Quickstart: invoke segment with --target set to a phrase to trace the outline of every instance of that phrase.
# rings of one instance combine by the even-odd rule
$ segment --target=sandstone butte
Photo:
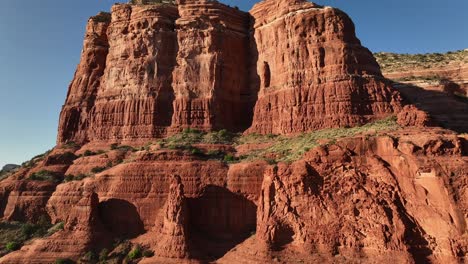
[[[397,82],[394,74],[385,70],[386,80],[372,54],[356,38],[352,21],[343,11],[300,0],[263,0],[246,13],[214,1],[179,0],[176,4],[114,4],[111,14],[101,13],[88,21],[81,59],[61,113],[56,147],[0,178],[0,216],[3,220],[38,223],[45,218],[58,227],[47,236],[26,241],[18,251],[1,253],[0,263],[53,263],[60,259],[95,264],[99,259],[116,263],[465,263],[468,250],[467,218],[468,214],[468,148],[466,100],[440,88]],[[452,104],[455,117],[433,111],[436,98]],[[429,107],[417,95],[431,92],[440,89]],[[451,81],[466,90],[460,77]],[[239,132],[231,142],[225,138],[232,133]]]

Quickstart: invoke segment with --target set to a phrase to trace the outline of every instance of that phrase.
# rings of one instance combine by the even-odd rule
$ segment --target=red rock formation
[[[177,65],[173,74],[173,85],[176,96],[172,125],[174,129],[182,127],[193,127],[206,130],[227,128],[232,131],[241,131],[249,126],[249,117],[250,91],[248,81],[248,57],[250,52],[249,48],[248,29],[249,18],[246,13],[230,8],[215,1],[203,0],[194,1],[180,0],[179,5],[180,18],[176,22],[179,51],[177,55]]]
[[[258,56],[251,67],[255,68],[257,75],[251,81],[259,90],[252,127],[247,131],[262,133],[287,134],[314,130],[322,128],[351,126],[389,115],[399,108],[398,97],[389,83],[382,78],[378,65],[370,52],[361,45],[354,32],[354,25],[347,15],[340,11],[329,7],[323,7],[304,1],[283,0],[279,1],[267,0],[256,4],[250,12],[254,21],[252,41],[258,51]]]
[[[189,250],[188,245],[188,210],[186,201],[184,195],[183,185],[180,176],[173,176],[170,182],[169,191],[166,203],[164,216],[161,228],[158,233],[159,236],[157,246],[155,250],[157,257],[177,259],[182,259],[188,257]]]
[[[322,128],[355,125],[388,115],[399,108],[398,96],[382,77],[379,68],[370,52],[361,46],[354,33],[354,25],[344,13],[335,9],[322,7],[303,1],[265,1],[256,5],[250,15],[214,1],[203,0],[181,1],[177,5],[115,5],[112,10],[112,20],[93,19],[89,21],[81,60],[61,114],[58,143],[70,141],[83,142],[129,141],[142,143],[188,127],[206,130],[227,129],[233,131],[243,131],[251,125],[250,132],[288,134]],[[252,107],[256,102],[255,115]]]
[[[97,94],[95,105],[89,118],[91,122],[89,140],[101,140],[106,141],[127,139],[128,140],[142,140],[158,137],[165,134],[164,128],[170,124],[172,102],[174,95],[171,85],[171,75],[177,50],[175,43],[176,37],[174,30],[174,22],[178,15],[175,7],[171,5],[115,5],[112,9],[112,20],[107,31],[109,49],[102,83]]]
[[[434,262],[439,263],[463,262],[467,250],[468,182],[467,138],[447,131],[420,127],[428,125],[428,117],[409,105],[398,116],[400,124],[414,127],[388,132],[390,136],[373,137],[373,133],[328,143],[308,151],[299,161],[270,165],[265,161],[245,161],[233,165],[206,154],[184,150],[165,149],[157,144],[138,150],[130,148],[109,148],[112,142],[130,142],[135,146],[189,127],[207,130],[224,128],[241,132],[253,122],[248,132],[290,134],[324,128],[355,125],[389,115],[400,108],[398,95],[381,75],[379,67],[368,50],[362,47],[355,35],[352,21],[339,10],[297,0],[266,0],[256,5],[250,15],[207,0],[180,0],[177,5],[114,5],[111,19],[104,13],[89,20],[82,57],[61,114],[57,147],[40,161],[20,170],[0,183],[0,215],[6,220],[32,220],[46,212],[54,223],[65,222],[64,230],[44,239],[39,239],[0,259],[0,263],[49,263],[60,257],[78,259],[89,250],[101,250],[114,238],[125,238],[154,250],[154,258],[143,259],[145,263],[216,262],[225,263],[317,262],[404,263]],[[241,146],[212,144],[199,145],[199,150],[235,153],[238,158],[247,153],[268,149],[268,143],[254,143]],[[74,178],[73,182],[37,182],[31,175],[47,169],[61,176],[85,174],[85,179]],[[103,151],[88,156],[86,150]]]
[[[360,263],[423,263],[430,261],[437,263],[456,263],[463,260],[463,245],[467,245],[466,232],[466,202],[458,199],[459,186],[457,182],[464,178],[468,169],[466,156],[460,154],[459,138],[452,136],[442,144],[443,152],[453,153],[450,159],[436,159],[426,156],[438,153],[429,146],[435,135],[417,138],[410,133],[397,140],[387,137],[381,137],[371,140],[357,138],[345,140],[333,146],[312,150],[301,160],[290,165],[280,164],[266,172],[258,208],[256,236],[239,245],[221,259],[219,263],[253,263],[278,261],[314,263],[318,261],[350,263],[358,258]],[[446,174],[446,166],[463,168],[461,174]]]
[[[99,219],[98,210],[99,199],[96,194],[88,191],[81,191],[79,200],[75,202],[68,212],[67,219],[63,230],[58,232],[47,238],[34,240],[32,243],[24,246],[19,250],[0,258],[0,263],[9,263],[13,264],[18,263],[54,263],[57,259],[62,258],[79,259],[82,254],[92,249],[101,248],[109,245],[110,241],[110,236],[104,229]]]
[[[468,132],[468,106],[466,98],[468,94],[468,66],[467,62],[468,54],[468,50],[463,51],[451,52],[444,54],[419,54],[413,55],[403,54],[381,53],[376,54],[378,60],[382,65],[382,70],[385,77],[395,81],[394,87],[398,89],[407,102],[415,105],[429,115],[437,125],[457,131],[461,133]]]
[[[434,124],[431,120],[430,116],[425,112],[419,109],[413,105],[407,105],[403,107],[403,108],[397,116],[397,121],[399,125],[404,126],[411,126],[422,127],[433,126]]]
[[[57,143],[63,143],[68,141],[85,142],[88,138],[88,130],[90,127],[90,117],[101,81],[106,65],[106,58],[109,47],[107,35],[107,31],[109,24],[109,18],[107,14],[102,14],[88,20],[80,63],[77,69],[73,80],[70,85],[65,103],[61,111]]]
[[[42,217],[47,215],[45,207],[50,197],[55,190],[56,184],[48,182],[40,182],[24,180],[9,180],[0,183],[0,219],[11,221],[23,221],[36,222]]]

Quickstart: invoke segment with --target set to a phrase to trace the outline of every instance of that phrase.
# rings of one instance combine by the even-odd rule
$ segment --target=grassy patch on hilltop
[[[239,135],[224,130],[209,132],[204,132],[199,130],[191,129],[186,129],[181,132],[166,138],[158,142],[162,147],[172,149],[191,149],[193,144],[233,144]]]
[[[225,130],[210,132],[205,132],[194,129],[186,129],[181,132],[155,142],[150,142],[145,146],[138,149],[141,151],[151,151],[154,149],[175,149],[187,152],[202,159],[213,159],[222,161],[226,163],[235,163],[244,161],[259,160],[265,160],[271,164],[282,161],[291,162],[299,159],[309,150],[322,144],[332,144],[341,138],[352,137],[361,134],[376,134],[381,131],[395,130],[400,128],[396,121],[396,117],[392,116],[387,118],[363,125],[349,128],[336,128],[319,130],[292,136],[249,134],[232,133]],[[200,145],[227,145],[238,146],[248,144],[262,144],[266,142],[265,147],[252,150],[248,154],[240,156],[234,152],[228,151],[222,148],[217,149],[215,146],[210,147],[214,150],[202,150]],[[98,173],[112,166],[110,164],[106,167],[99,167],[93,168],[93,173]],[[138,151],[137,149],[128,147],[127,151]]]
[[[406,70],[410,68],[413,69],[417,68],[424,69],[435,67],[444,66],[452,62],[456,62],[456,61],[468,63],[468,50],[460,50],[458,51],[443,53],[412,54],[403,54],[389,53],[385,52],[375,53],[374,56],[384,72],[390,72]]]
[[[319,146],[321,141],[327,141],[329,145],[341,138],[350,137],[365,133],[373,132],[375,133],[380,131],[397,129],[400,127],[396,122],[396,118],[393,116],[388,118],[361,126],[349,128],[340,128],[319,130],[290,137],[286,136],[264,135],[253,134],[244,136],[239,139],[239,144],[256,143],[271,143],[271,145],[267,148],[255,151],[246,156],[241,157],[242,160],[265,159],[271,163],[280,161],[291,162],[300,159],[304,153],[315,147]],[[272,158],[273,155],[277,158]]]

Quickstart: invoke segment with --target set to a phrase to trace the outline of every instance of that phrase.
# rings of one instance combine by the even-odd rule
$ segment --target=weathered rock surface
[[[369,50],[361,46],[360,42],[355,36],[354,25],[347,15],[340,11],[329,7],[323,7],[304,1],[276,1],[268,0],[257,3],[251,11],[254,21],[252,41],[258,51],[258,55],[253,62],[257,73],[251,81],[256,84],[259,90],[252,126],[248,132],[284,134],[301,132],[324,128],[350,126],[368,122],[370,120],[388,115],[399,108],[398,96],[387,81],[383,79],[378,65]]]
[[[176,22],[176,27],[179,51],[176,60],[177,65],[173,73],[173,86],[176,98],[174,102],[174,114],[172,120],[172,128],[193,127],[206,130],[217,129],[227,129],[233,131],[243,131],[249,126],[249,117],[253,102],[250,97],[251,94],[248,79],[249,68],[248,63],[250,51],[248,34],[249,26],[249,17],[247,13],[231,8],[213,1],[204,0],[198,1],[180,0],[179,5],[179,13],[180,17]]]
[[[269,149],[271,142],[253,142],[242,145],[180,142],[180,147],[152,141],[187,128],[210,130],[224,129],[264,134],[274,133],[287,135],[319,129],[357,125],[390,115],[401,109],[399,94],[383,76],[371,53],[356,38],[352,21],[341,11],[300,0],[265,0],[255,6],[250,14],[207,0],[179,0],[177,5],[114,5],[111,14],[101,14],[89,20],[81,60],[61,114],[57,147],[40,158],[36,158],[0,182],[0,217],[4,220],[34,221],[45,214],[55,223],[64,222],[64,229],[51,236],[29,242],[19,250],[0,258],[0,263],[52,263],[58,258],[80,259],[87,251],[99,252],[104,248],[111,249],[113,240],[124,239],[155,252],[153,258],[143,258],[141,263],[270,263],[274,262],[293,263],[464,263],[468,249],[468,138],[444,129],[430,128],[432,115],[419,105],[404,107],[397,119],[404,128],[394,131],[363,131],[361,136],[352,136],[334,141],[320,138],[313,147],[305,149],[290,164],[248,159],[244,155]]]
[[[468,132],[468,102],[466,98],[468,94],[468,50],[452,52],[444,54],[422,54],[410,55],[404,54],[382,53],[375,54],[382,67],[383,73],[386,77],[395,81],[394,87],[398,89],[406,101],[429,114],[436,124],[462,133]]]
[[[431,128],[409,128],[372,139],[367,136],[345,139],[333,144],[312,149],[299,161],[289,164],[268,165],[264,162],[248,162],[227,166],[221,162],[200,159],[185,152],[170,150],[128,152],[126,161],[84,180],[60,184],[47,202],[46,211],[54,223],[65,221],[65,230],[45,239],[35,241],[18,252],[10,254],[1,259],[0,263],[46,263],[54,257],[67,257],[77,259],[90,249],[98,252],[103,246],[90,241],[106,241],[120,237],[133,238],[133,242],[148,247],[156,253],[154,259],[145,259],[146,264],[156,260],[168,263],[216,260],[221,263],[256,263],[280,260],[314,262],[319,261],[389,263],[395,260],[402,263],[417,263],[430,260],[435,263],[456,263],[462,261],[467,248],[466,223],[468,212],[467,180],[468,162],[466,155],[468,151],[467,138]],[[82,156],[74,162],[81,167],[80,159],[90,159]],[[6,192],[9,202],[15,197]],[[44,196],[30,194],[37,200]],[[181,175],[179,181],[171,175]],[[83,238],[79,242],[69,237]],[[92,157],[97,161],[101,158],[97,155]]]
[[[426,127],[435,125],[428,114],[425,112],[419,109],[413,105],[407,105],[403,107],[403,109],[398,113],[397,118],[398,125],[405,126]]]
[[[58,142],[72,141],[83,142],[88,139],[88,129],[90,129],[90,118],[92,110],[106,65],[106,58],[109,47],[107,33],[109,22],[91,18],[88,22],[86,29],[86,33],[80,62],[77,69],[73,80],[70,85],[65,103],[62,109],[59,123]]]
[[[182,182],[180,176],[174,176],[170,182],[169,191],[164,211],[164,215],[162,223],[158,228],[158,241],[155,248],[156,258],[183,259],[189,257],[189,241],[188,234],[189,214],[187,202],[184,193]],[[148,259],[149,263],[152,261]]]
[[[460,191],[466,194],[467,157],[462,155],[461,139],[455,136],[439,141],[444,147],[431,149],[433,137],[423,137],[413,140],[415,135],[407,134],[396,140],[390,137],[381,137],[374,139],[357,138],[345,140],[333,146],[312,150],[301,160],[290,165],[282,164],[270,168],[265,174],[257,214],[257,229],[256,236],[239,245],[221,259],[219,263],[252,263],[269,262],[275,259],[281,262],[292,263],[296,262],[313,263],[320,261],[344,263],[351,263],[359,259],[358,263],[390,263],[395,261],[399,263],[462,263],[467,241],[466,214],[466,200],[459,200]],[[447,174],[452,167],[457,167],[460,171]],[[437,156],[442,153],[453,153],[450,157]]]
[[[9,263],[13,264],[20,263],[54,263],[57,259],[62,258],[79,259],[83,252],[98,248],[103,248],[110,245],[110,237],[103,227],[99,219],[98,208],[99,200],[96,194],[82,189],[79,195],[78,201],[73,203],[68,212],[66,222],[63,230],[56,233],[49,237],[41,239],[36,239],[29,244],[24,246],[19,250],[0,258],[0,263]]]
[[[72,141],[79,143],[92,142],[146,142],[189,127],[205,130],[218,130],[243,131],[250,127],[249,132],[286,134],[309,131],[313,129],[356,125],[389,115],[400,108],[398,95],[382,77],[378,65],[370,52],[356,38],[352,21],[342,11],[302,1],[285,0],[279,1],[266,0],[256,5],[250,14],[229,7],[214,1],[202,0],[192,1],[180,0],[178,4],[138,5],[119,4],[112,7],[112,17],[103,14],[89,21],[81,60],[61,114],[58,140],[59,144]]]

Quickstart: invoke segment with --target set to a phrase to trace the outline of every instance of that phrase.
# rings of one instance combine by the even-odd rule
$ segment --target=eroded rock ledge
[[[400,108],[399,96],[382,76],[378,65],[370,52],[362,46],[355,35],[353,23],[346,14],[333,8],[320,6],[301,0],[264,1],[256,5],[249,14],[213,1],[203,0],[192,1],[180,0],[177,4],[137,5],[120,4],[113,6],[111,20],[102,15],[89,20],[81,59],[60,117],[58,143],[100,141],[145,141],[178,132],[187,127],[208,131],[223,129],[261,133],[290,134],[322,128],[353,126],[387,116]]]

